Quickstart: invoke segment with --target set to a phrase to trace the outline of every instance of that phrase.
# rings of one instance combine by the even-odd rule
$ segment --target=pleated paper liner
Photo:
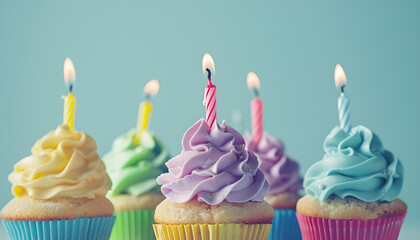
[[[2,222],[10,239],[15,240],[62,240],[60,239],[75,240],[108,239],[110,235],[115,219],[114,215],[107,217],[77,218],[76,219],[44,221],[14,221],[2,220]]]
[[[271,240],[301,240],[302,238],[299,226],[296,215],[296,209],[274,209],[274,217],[272,225],[268,239]]]
[[[311,217],[305,216],[299,213],[296,213],[302,234],[303,240],[317,239],[318,240],[339,240],[344,239],[353,240],[397,240],[406,213],[400,216],[368,220],[341,220]]]
[[[146,210],[126,211],[117,211],[113,213],[116,217],[116,221],[113,229],[111,235],[111,240],[154,240],[155,236],[153,231],[154,217],[154,210],[144,209]]]
[[[192,224],[169,225],[161,224],[154,224],[153,226],[157,240],[267,240],[271,226],[271,224]]]

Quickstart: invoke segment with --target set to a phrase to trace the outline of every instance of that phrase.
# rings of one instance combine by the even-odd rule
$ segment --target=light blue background
[[[30,149],[36,140],[61,123],[63,107],[62,95],[67,94],[63,79],[63,61],[68,56],[75,62],[77,81],[73,94],[77,97],[76,128],[87,132],[96,139],[101,156],[108,151],[114,138],[135,126],[139,101],[143,99],[142,90],[145,83],[154,77],[161,82],[161,91],[153,100],[154,108],[151,127],[166,143],[174,154],[179,153],[181,137],[187,128],[205,114],[202,102],[206,80],[201,71],[201,62],[204,52],[211,52],[216,64],[216,75],[213,82],[218,86],[218,119],[232,124],[232,111],[242,111],[246,128],[250,127],[249,106],[253,94],[247,89],[245,79],[248,71],[255,71],[261,79],[261,97],[265,102],[265,130],[285,141],[288,154],[300,162],[302,174],[313,163],[321,159],[323,154],[322,144],[325,137],[338,122],[337,105],[338,93],[333,84],[334,64],[341,63],[348,77],[347,93],[351,100],[352,124],[363,124],[377,132],[386,147],[400,157],[405,167],[405,183],[400,196],[410,206],[402,234],[409,237],[410,227],[420,224],[419,192],[420,100],[420,1],[285,1],[265,1],[225,3],[221,1],[189,1],[182,4],[178,1],[67,1],[63,2],[51,1],[1,1],[0,6],[0,104],[1,118],[0,131],[1,187],[0,206],[12,198],[7,177],[16,162],[30,153]]]

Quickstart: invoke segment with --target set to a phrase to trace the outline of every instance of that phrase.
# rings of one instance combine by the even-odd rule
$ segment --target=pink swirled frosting
[[[244,138],[246,142],[246,149],[255,153],[259,160],[259,168],[264,174],[270,186],[268,194],[273,195],[288,192],[296,192],[301,189],[303,180],[299,175],[299,167],[297,163],[284,154],[284,144],[276,138],[265,132],[258,144],[254,143],[251,136],[249,134],[245,134]]]
[[[172,201],[178,203],[184,203],[189,201],[194,198],[211,205],[215,205],[225,201],[238,203],[252,201],[262,201],[267,194],[269,186],[263,174],[258,168],[258,159],[254,154],[245,150],[245,142],[240,133],[223,122],[221,126],[218,124],[213,124],[211,130],[204,119],[201,119],[185,132],[182,142],[183,149],[181,153],[168,161],[166,164],[170,172],[160,175],[157,179],[158,184],[162,185],[161,189],[163,194]]]

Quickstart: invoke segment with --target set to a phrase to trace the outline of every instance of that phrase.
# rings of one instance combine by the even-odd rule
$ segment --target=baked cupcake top
[[[168,150],[158,138],[151,132],[146,130],[142,133],[141,144],[137,145],[135,142],[136,132],[134,128],[127,133],[114,140],[111,151],[103,157],[105,163],[109,174],[113,182],[113,186],[109,194],[112,196],[120,194],[129,194],[134,196],[138,196],[144,193],[154,190],[158,190],[158,185],[155,179],[166,170],[166,166],[164,164],[169,158]]]
[[[271,195],[279,194],[287,192],[296,192],[301,189],[303,180],[299,175],[299,167],[296,162],[285,155],[284,150],[284,146],[281,141],[265,132],[264,132],[261,139],[257,145],[253,140],[252,142],[252,137],[247,132],[244,136],[247,150],[254,152],[257,156],[259,161],[259,168],[264,174],[270,186],[268,194]]]
[[[369,129],[363,126],[353,127],[349,135],[338,127],[336,127],[332,130],[325,140],[324,145],[325,154],[322,160],[312,165],[305,174],[304,183],[304,187],[307,194],[317,197],[320,200],[325,200],[332,197],[338,197],[343,199],[347,197],[353,197],[366,202],[383,201],[392,201],[396,199],[401,190],[403,179],[403,168],[398,158],[394,156],[391,152],[384,149],[378,136]]]
[[[85,133],[77,131],[70,131],[67,125],[61,125],[55,130],[50,132],[36,142],[32,149],[32,155],[25,158],[16,163],[14,167],[14,171],[9,175],[9,180],[12,184],[12,194],[17,197],[28,196],[37,199],[50,199],[55,197],[88,198],[103,197],[111,187],[111,182],[106,172],[105,166],[101,159],[97,153],[97,147],[96,143],[92,137]]]
[[[172,201],[178,203],[184,203],[193,199],[197,199],[210,205],[215,205],[224,201],[237,203],[241,203],[251,201],[262,201],[267,194],[269,186],[263,174],[258,168],[258,161],[256,156],[251,152],[245,150],[245,142],[240,133],[223,122],[221,126],[216,123],[210,128],[204,119],[201,119],[185,132],[182,142],[183,149],[181,153],[168,161],[166,164],[170,172],[163,174],[157,178],[157,182],[162,185],[161,189],[164,195]]]

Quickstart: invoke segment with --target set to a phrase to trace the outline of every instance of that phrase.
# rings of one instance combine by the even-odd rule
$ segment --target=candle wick
[[[256,96],[257,96],[258,98],[259,94],[258,88],[255,87],[253,88],[252,89],[255,95]]]
[[[344,94],[344,89],[345,85],[343,85],[344,86],[341,86],[340,90],[342,91],[340,92]]]
[[[209,68],[206,68],[206,70],[208,73],[207,79],[208,77],[209,84],[211,84],[211,72]]]
[[[73,84],[70,84],[69,87],[69,92],[72,92],[73,88]]]
[[[145,96],[146,100],[150,100],[151,98],[151,94],[146,93]]]

